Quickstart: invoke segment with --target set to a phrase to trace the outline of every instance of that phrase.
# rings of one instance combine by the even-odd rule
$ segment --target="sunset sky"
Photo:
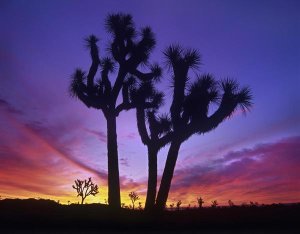
[[[208,206],[213,199],[226,206],[229,199],[238,204],[251,201],[261,203],[300,202],[300,51],[300,1],[295,0],[267,1],[199,0],[169,1],[156,0],[146,1],[69,1],[65,0],[43,1],[11,1],[5,0],[0,3],[0,197],[28,197],[57,199],[63,203],[80,201],[71,186],[75,180],[91,177],[100,186],[100,193],[94,198],[88,198],[87,202],[104,202],[107,197],[107,169],[106,122],[101,111],[89,109],[79,101],[70,97],[68,90],[71,75],[77,67],[88,70],[90,65],[89,51],[85,47],[84,38],[93,33],[99,37],[100,56],[107,55],[106,47],[110,38],[104,28],[104,20],[107,14],[120,12],[132,14],[137,29],[150,25],[156,35],[157,45],[150,60],[164,64],[163,50],[172,43],[178,43],[184,47],[198,49],[202,56],[202,64],[198,73],[210,72],[220,79],[229,77],[237,79],[239,83],[250,87],[254,97],[254,105],[250,113],[244,115],[239,111],[213,131],[204,135],[195,135],[182,145],[176,167],[169,198],[169,203],[181,199],[184,205],[196,205],[196,198],[202,196]],[[144,203],[147,179],[147,152],[138,135],[134,110],[121,114],[117,120],[122,202],[129,204],[128,195],[129,191],[136,191]],[[167,99],[163,111],[168,110],[172,91],[169,73],[165,67],[162,81],[158,88],[164,90]],[[163,172],[168,146],[159,152],[159,177]],[[190,73],[192,80],[196,74]]]

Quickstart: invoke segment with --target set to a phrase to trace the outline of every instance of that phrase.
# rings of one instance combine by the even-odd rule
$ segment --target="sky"
[[[300,110],[299,106],[300,70],[300,2],[291,0],[273,1],[196,0],[180,1],[153,0],[149,1],[69,1],[65,0],[43,1],[1,0],[0,6],[0,198],[47,198],[57,200],[63,203],[80,201],[71,187],[75,179],[84,179],[90,177],[98,184],[100,193],[95,197],[87,198],[87,202],[104,202],[107,197],[107,169],[106,122],[101,111],[89,109],[79,101],[70,97],[68,90],[71,75],[77,67],[88,70],[90,65],[89,51],[85,47],[84,38],[92,34],[99,37],[100,56],[107,55],[107,47],[110,37],[105,30],[104,21],[107,14],[120,12],[132,14],[137,29],[150,25],[158,41],[150,60],[164,65],[163,51],[168,45],[176,43],[186,48],[194,48],[200,52],[202,60],[199,70],[190,73],[191,79],[201,73],[212,73],[217,79],[234,78],[243,86],[250,86],[254,98],[252,111],[244,116],[239,110],[216,129],[204,135],[195,135],[182,145],[177,163],[169,197],[168,204],[182,199],[183,205],[196,205],[196,198],[202,196],[207,206],[214,199],[225,206],[230,198],[236,204],[252,201],[265,204],[299,202],[300,192]],[[122,202],[129,204],[128,192],[136,191],[144,203],[147,183],[147,149],[141,142],[136,126],[135,111],[123,112],[118,118],[117,124]],[[166,104],[162,109],[168,111],[172,90],[169,71],[164,67],[163,78],[158,88],[166,93]],[[168,146],[159,152],[158,171],[160,177],[163,171]]]

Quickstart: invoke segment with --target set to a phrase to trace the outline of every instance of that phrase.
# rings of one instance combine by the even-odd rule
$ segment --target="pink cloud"
[[[251,149],[246,149],[230,152],[221,158],[204,165],[196,165],[176,171],[172,184],[170,197],[183,196],[206,196],[212,199],[217,197],[224,202],[230,199],[235,200],[240,202],[254,200],[265,203],[280,202],[299,202],[300,192],[300,180],[299,182],[300,173],[299,169],[300,163],[300,136],[283,139],[283,140],[274,143],[266,144],[260,144]]]

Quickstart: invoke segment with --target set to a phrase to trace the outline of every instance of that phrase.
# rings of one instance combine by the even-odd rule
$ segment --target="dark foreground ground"
[[[53,201],[47,200],[37,200],[31,199],[23,200],[13,199],[0,200],[0,233],[121,233],[206,233],[210,234],[219,233],[283,233],[300,233],[300,204],[286,205],[274,205],[254,207],[236,207],[189,209],[177,211],[166,211],[162,213],[146,213],[142,211],[134,211],[126,209],[122,209],[118,211],[112,211],[107,206],[98,204],[86,205],[60,205]]]

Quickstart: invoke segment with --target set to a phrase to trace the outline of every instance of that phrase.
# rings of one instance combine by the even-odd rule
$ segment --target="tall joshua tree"
[[[120,190],[119,175],[118,156],[116,119],[120,112],[134,108],[136,107],[129,99],[129,91],[134,79],[138,79],[142,81],[149,81],[158,77],[161,75],[161,70],[158,65],[149,65],[148,60],[151,52],[155,46],[155,39],[151,29],[148,27],[142,28],[140,32],[137,32],[133,23],[131,15],[119,14],[108,15],[105,24],[107,32],[112,35],[112,40],[109,45],[110,57],[106,57],[100,58],[97,43],[98,39],[93,35],[89,36],[86,40],[91,55],[92,63],[87,74],[78,68],[72,77],[70,88],[71,94],[81,100],[87,107],[102,110],[107,122],[107,140],[108,162],[108,201],[110,206],[116,208],[120,208]],[[140,65],[146,65],[151,70],[146,73],[140,70]],[[94,80],[99,68],[100,70],[100,80]],[[122,94],[122,102],[117,101],[121,92]],[[115,74],[114,79],[110,78]],[[116,80],[113,84],[112,80]],[[131,75],[130,79],[127,77]]]
[[[237,82],[229,79],[219,82],[214,79],[212,75],[208,74],[198,76],[196,81],[188,86],[188,74],[190,69],[196,69],[200,63],[200,56],[196,50],[189,50],[183,49],[175,45],[168,47],[164,54],[173,73],[173,99],[170,109],[173,132],[173,136],[169,150],[160,186],[157,197],[156,204],[158,209],[163,209],[166,203],[179,151],[181,144],[194,134],[204,134],[216,128],[221,122],[230,117],[235,110],[239,107],[244,111],[248,111],[251,106],[252,96],[249,87],[240,88]],[[218,105],[216,111],[210,115],[209,108],[213,102]]]
[[[131,93],[130,97],[133,103],[135,103],[136,109],[137,124],[139,133],[142,141],[147,147],[148,151],[148,183],[145,207],[145,210],[152,210],[155,204],[157,184],[157,157],[159,150],[171,141],[172,136],[171,127],[171,123],[170,118],[166,115],[157,115],[157,110],[159,106],[163,103],[163,94],[155,90],[152,82],[144,82],[137,88],[133,88],[130,93]],[[152,104],[149,109],[149,103]],[[148,130],[147,127],[147,122],[148,124]]]

